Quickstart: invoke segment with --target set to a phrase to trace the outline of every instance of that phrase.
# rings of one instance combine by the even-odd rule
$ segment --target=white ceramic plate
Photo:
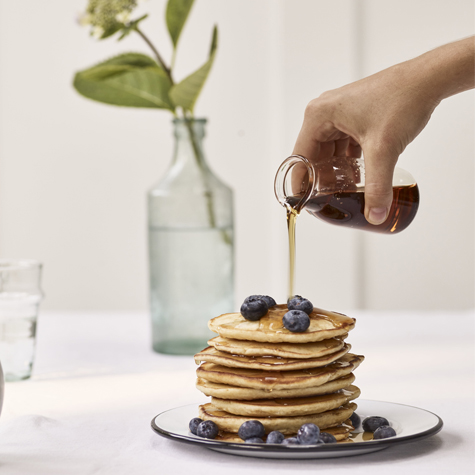
[[[267,458],[288,458],[297,459],[343,457],[372,452],[403,443],[415,441],[434,435],[442,429],[443,423],[440,417],[428,411],[410,406],[387,402],[363,400],[358,400],[357,414],[363,419],[369,416],[382,416],[388,419],[398,435],[392,438],[359,442],[311,446],[252,444],[225,442],[201,438],[190,433],[188,426],[189,421],[198,415],[198,404],[179,407],[166,411],[156,416],[152,421],[152,429],[161,436],[180,442],[202,446],[216,451],[236,455]]]

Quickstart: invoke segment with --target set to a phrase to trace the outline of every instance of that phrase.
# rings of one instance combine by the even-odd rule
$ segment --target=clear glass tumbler
[[[29,378],[31,376],[34,358],[37,321],[39,305],[43,297],[40,285],[42,266],[40,262],[33,260],[25,260],[1,259],[0,264],[0,361],[3,368],[5,381],[17,381]]]

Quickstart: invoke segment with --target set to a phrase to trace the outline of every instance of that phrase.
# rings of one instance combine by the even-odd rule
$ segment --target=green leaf
[[[87,98],[104,103],[121,106],[132,107],[159,108],[174,111],[174,107],[169,97],[169,92],[171,85],[169,78],[153,59],[145,55],[136,53],[126,53],[110,59],[92,67],[77,73],[74,78],[73,85],[78,92]]]
[[[186,110],[192,112],[195,104],[207,78],[210,70],[214,61],[218,40],[218,31],[216,25],[213,30],[209,59],[203,66],[193,73],[171,88],[169,95],[174,104],[181,107]]]
[[[147,18],[149,14],[146,14],[141,17],[129,23],[121,30],[121,34],[118,39],[118,41],[122,40],[123,39],[136,29],[140,22]]]
[[[215,52],[217,48],[218,40],[218,30],[216,24],[213,29],[212,35],[212,39],[210,49],[209,56],[211,57]]]
[[[176,48],[180,35],[188,16],[194,2],[194,0],[169,0],[166,9],[166,23],[174,48]]]
[[[121,30],[124,26],[123,23],[117,22],[112,23],[114,24],[109,25],[109,27],[105,30],[104,30],[102,34],[98,39],[102,40],[108,38],[113,35],[117,32]],[[93,34],[92,30],[91,32],[91,36]]]

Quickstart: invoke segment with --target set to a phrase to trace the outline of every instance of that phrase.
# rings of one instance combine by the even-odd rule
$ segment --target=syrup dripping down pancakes
[[[282,318],[288,310],[287,305],[274,305],[259,321],[248,321],[239,313],[224,314],[209,321],[209,329],[220,335],[208,341],[209,346],[195,355],[195,362],[200,365],[197,371],[197,388],[206,395],[211,397],[211,402],[199,407],[199,418],[216,422],[220,430],[217,440],[242,441],[237,434],[240,426],[247,420],[258,420],[265,426],[266,434],[276,429],[288,436],[295,434],[302,424],[311,422],[319,426],[321,430],[333,434],[338,441],[345,441],[353,430],[349,418],[358,406],[353,402],[360,394],[360,389],[353,384],[355,379],[353,372],[365,358],[350,352],[352,346],[344,341],[355,325],[355,319],[337,313],[315,308],[310,314],[310,325],[305,332],[292,332],[283,327]]]

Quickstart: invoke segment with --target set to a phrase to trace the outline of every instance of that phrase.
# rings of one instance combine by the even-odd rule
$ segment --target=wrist
[[[410,61],[413,70],[420,88],[424,90],[431,100],[438,103],[444,99],[458,93],[471,89],[475,86],[475,38],[472,37],[445,45],[430,51]]]

